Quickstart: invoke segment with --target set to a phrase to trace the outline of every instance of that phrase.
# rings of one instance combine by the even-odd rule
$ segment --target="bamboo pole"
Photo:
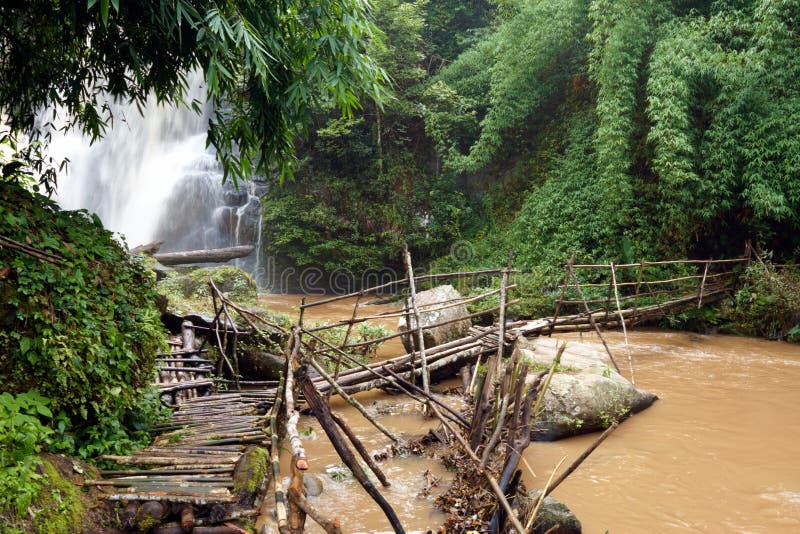
[[[292,327],[292,335],[287,346],[286,354],[287,358],[285,369],[285,376],[286,376],[284,393],[285,399],[286,428],[293,457],[297,458],[297,466],[299,470],[308,470],[308,464],[305,451],[297,429],[297,425],[300,415],[295,407],[294,396],[294,372],[297,365],[296,360],[298,356],[300,345],[297,332],[298,327]]]
[[[547,335],[551,337],[553,332],[553,328],[555,325],[555,323],[558,319],[561,309],[562,302],[566,295],[566,288],[568,280],[568,274],[565,273],[564,281],[561,287],[561,294],[560,298],[556,302],[556,307],[552,323],[551,324],[551,328]],[[568,260],[568,265],[572,265],[574,262],[576,257],[576,253],[573,254],[569,261]]]
[[[635,380],[632,362],[632,357],[628,341],[626,324],[623,316],[619,299],[616,276],[616,271],[613,260],[611,263],[611,271],[617,310],[623,330],[625,344],[628,358],[630,377],[631,375],[631,384],[635,386]]]
[[[416,290],[413,272],[413,267],[410,253],[406,244],[404,247],[404,260],[408,281],[409,279],[410,303],[416,324],[417,344],[417,348],[421,361],[421,366],[423,390],[426,394],[430,394],[429,376],[422,323],[420,314],[416,304]],[[427,404],[426,406],[426,413],[428,413]]]
[[[573,472],[579,467],[582,463],[612,432],[618,428],[619,424],[615,422],[600,435],[567,469],[550,485],[546,491],[542,493],[540,498],[542,499],[551,493]]]
[[[341,349],[356,348],[381,343],[395,338],[414,334],[416,330],[409,330],[404,332],[400,332],[367,341],[355,343],[340,347]],[[465,316],[437,323],[433,325],[423,326],[421,330],[428,330],[434,328],[440,327],[445,325],[491,314],[499,310],[499,306],[491,308]],[[508,302],[508,306],[521,302],[519,298]],[[319,350],[314,353],[324,352],[324,350]],[[307,329],[305,332],[310,333]]]
[[[309,358],[309,362],[312,366],[331,386],[330,391],[336,390],[339,395],[352,406],[358,410],[361,414],[381,432],[395,443],[399,443],[402,441],[395,434],[390,431],[375,418],[371,416],[363,406],[357,400],[346,393],[338,384],[324,369],[321,365],[312,358]]]
[[[649,281],[649,284],[657,285],[664,284],[672,284],[676,282],[701,279],[702,275],[699,274],[695,275],[690,275],[672,278],[670,279]],[[708,278],[719,278],[733,274],[733,271],[725,271],[725,272],[708,275]],[[586,283],[581,285],[584,287],[607,287],[607,284],[603,283]],[[617,285],[620,287],[626,287],[635,286],[637,282],[624,282]]]
[[[315,415],[340,457],[351,471],[356,479],[379,506],[383,511],[395,531],[400,534],[405,532],[396,514],[391,506],[369,480],[356,459],[352,451],[347,447],[331,415],[329,407],[323,400],[311,381],[304,375],[302,383],[306,401],[312,409]]]
[[[348,294],[335,296],[306,304],[303,307],[308,308],[318,306],[341,300],[371,293],[393,286],[398,285],[408,284],[408,278],[393,281],[354,292]],[[465,278],[492,275],[498,275],[502,273],[502,269],[492,269],[488,270],[484,270],[465,272],[457,272],[423,275],[414,278],[415,282],[420,282],[454,278]]]
[[[354,322],[356,320],[360,302],[362,295],[358,295],[355,302],[351,319],[341,345],[347,346]],[[334,375],[332,384],[338,381],[341,363],[341,355],[337,355],[335,366]],[[332,394],[333,388],[330,388],[326,394],[326,401],[330,404],[330,398]]]
[[[488,470],[483,469],[482,473],[487,480],[501,505],[505,510],[512,524],[519,534],[527,532],[523,528],[518,518],[514,513],[498,483]],[[445,427],[453,434],[462,448],[477,465],[480,465],[480,460],[467,442],[457,429],[452,426],[442,415],[434,405],[430,405],[433,412],[440,420]]]
[[[679,264],[702,264],[709,260],[665,260],[661,261],[643,261],[639,263],[624,264],[620,264],[615,267],[619,268],[634,268],[641,265],[645,266],[672,265]],[[607,269],[611,266],[607,264],[574,264],[572,268],[579,269]],[[738,258],[734,258],[713,260],[713,263],[743,263],[747,262],[748,257],[740,257]]]
[[[617,372],[621,372],[601,332],[589,310],[588,304],[586,304],[584,295],[580,283],[571,265],[569,267],[569,271],[575,282],[576,287],[582,299],[584,299],[584,304],[586,311],[589,315],[590,322],[600,338],[604,347],[605,347],[607,353]]]
[[[702,304],[703,292],[704,292],[705,284],[709,269],[710,260],[705,263],[705,266],[703,276],[699,289],[698,296],[697,309],[701,308]]]
[[[348,438],[351,443],[363,460],[378,479],[384,487],[390,487],[391,485],[385,475],[372,458],[361,441],[347,424],[343,417],[331,410],[331,416]]]
[[[275,402],[272,407],[269,420],[271,435],[271,443],[270,452],[272,471],[273,485],[273,489],[275,496],[275,512],[277,521],[279,528],[284,530],[288,528],[288,518],[287,503],[282,484],[280,473],[280,445],[278,437],[278,417],[283,399],[285,386],[285,375],[282,374]],[[262,502],[261,515],[268,513],[265,503],[266,499]]]
[[[342,534],[341,526],[338,519],[328,520],[321,515],[310,503],[301,492],[297,492],[292,488],[290,488],[289,495],[290,500],[306,513],[310,517],[328,534]]]
[[[386,366],[383,366],[383,369],[404,385],[422,395],[426,395],[428,400],[435,403],[450,413],[456,422],[466,428],[470,428],[467,422],[461,415],[451,408],[437,399],[431,394],[427,394],[416,385],[406,380]]]
[[[509,252],[509,256],[507,268],[503,270],[501,278],[499,313],[498,345],[498,349],[496,361],[497,370],[495,371],[499,373],[504,353],[505,343],[505,327],[506,313],[507,287],[509,279],[509,273],[512,263],[512,254]]]

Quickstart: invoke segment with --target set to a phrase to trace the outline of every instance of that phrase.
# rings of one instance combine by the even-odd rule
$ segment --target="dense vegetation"
[[[273,191],[265,203],[270,252],[288,263],[325,269],[397,266],[401,246],[407,240],[418,258],[439,258],[440,267],[501,265],[513,249],[518,267],[537,272],[550,282],[571,253],[594,260],[678,257],[729,257],[741,254],[747,238],[784,260],[797,256],[800,206],[800,35],[798,31],[799,2],[792,0],[690,1],[646,2],[635,0],[552,0],[468,3],[385,0],[375,3],[376,21],[385,41],[371,53],[393,80],[394,97],[382,110],[370,107],[348,119],[319,107],[311,139],[300,147],[303,160],[294,183]],[[474,254],[448,256],[451,244],[460,239],[471,240]]]
[[[25,509],[35,491],[34,454],[44,447],[85,457],[124,451],[148,436],[144,431],[158,415],[161,403],[149,387],[154,371],[156,352],[166,341],[155,305],[155,281],[151,273],[129,255],[96,218],[85,212],[64,212],[46,197],[28,192],[16,183],[0,181],[0,220],[4,237],[51,255],[44,258],[7,246],[0,247],[0,380],[3,392],[0,396],[0,479],[7,490],[0,493],[0,509],[12,499],[20,511]]]

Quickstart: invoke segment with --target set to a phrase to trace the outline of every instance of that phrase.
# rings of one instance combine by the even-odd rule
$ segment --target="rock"
[[[322,480],[318,476],[311,474],[306,473],[303,478],[303,482],[306,494],[309,496],[318,496],[322,493],[324,488]]]
[[[539,370],[549,369],[562,341],[556,338],[546,337],[538,337],[530,338],[519,337],[516,342],[515,349],[520,351],[522,358],[531,363]],[[613,365],[605,352],[596,350],[587,344],[569,341],[561,358],[559,368],[567,370],[583,370],[598,366],[606,366]]]
[[[265,479],[268,475],[268,471],[270,464],[269,452],[266,448],[250,445],[236,464],[233,475],[233,493],[236,497],[237,501],[237,505],[243,508],[248,508],[253,506]]]
[[[620,421],[648,407],[658,398],[654,395],[638,389],[608,366],[604,368],[591,368],[572,374],[561,372],[554,374],[544,398],[543,407],[535,419],[535,428],[532,432],[532,439],[549,441],[608,428],[612,423]]]
[[[416,303],[420,311],[422,326],[425,327],[455,320],[457,321],[442,326],[429,329],[424,331],[424,341],[426,349],[466,336],[472,323],[468,317],[469,313],[465,304],[461,304],[438,311],[424,312],[426,306],[431,308],[433,304],[442,303],[462,298],[459,292],[451,285],[443,285],[416,294]],[[417,344],[416,335],[405,335],[401,337],[403,345],[408,352],[415,350]],[[398,332],[405,332],[409,330],[405,317],[401,317],[398,323]],[[412,328],[416,327],[416,323],[412,315],[410,321]]]
[[[237,266],[226,265],[218,267],[188,268],[184,274],[180,274],[176,271],[169,274],[158,282],[158,287],[161,292],[184,298],[210,298],[210,293],[207,280],[212,279],[220,291],[227,294],[232,300],[254,300],[257,296],[257,286],[252,276]]]
[[[582,530],[581,523],[567,506],[551,496],[547,496],[543,501],[538,511],[537,516],[528,532],[530,534],[542,534],[546,533],[555,534],[581,534]],[[541,490],[533,490],[527,493],[528,499],[532,506],[539,497]],[[555,530],[550,530],[558,526]]]
[[[247,346],[242,346],[238,354],[239,371],[244,380],[264,381],[275,380],[279,380],[281,374],[285,365],[285,360],[282,356],[278,356],[256,348]]]
[[[612,368],[606,354],[600,352],[585,344],[569,342],[544,398],[543,406],[536,418],[531,437],[535,440],[550,441],[585,433],[602,430],[648,407],[658,398],[654,395],[636,388]],[[530,379],[543,370],[549,369],[557,351],[557,339],[539,338],[534,340],[518,340],[516,347],[524,361],[531,363]]]

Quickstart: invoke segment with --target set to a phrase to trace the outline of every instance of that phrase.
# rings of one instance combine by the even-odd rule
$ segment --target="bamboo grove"
[[[796,255],[800,194],[798,116],[798,1],[731,1],[541,0],[537,1],[484,3],[376,2],[376,20],[385,42],[375,57],[393,80],[394,98],[382,109],[368,106],[348,120],[320,109],[310,139],[301,146],[302,161],[296,181],[272,192],[266,211],[273,254],[295,265],[370,267],[397,256],[402,235],[419,256],[446,257],[453,240],[469,239],[476,248],[468,258],[444,258],[447,267],[495,265],[512,248],[521,267],[550,271],[577,250],[579,257],[623,261],[670,256],[721,257],[739,254],[748,239],[786,259]],[[355,237],[346,243],[336,242],[339,230]]]

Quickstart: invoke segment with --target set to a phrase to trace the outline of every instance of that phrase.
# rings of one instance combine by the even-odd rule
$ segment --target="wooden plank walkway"
[[[233,473],[237,463],[249,444],[268,446],[270,437],[266,428],[266,405],[271,403],[270,393],[237,393],[214,395],[185,400],[178,407],[171,422],[160,427],[164,432],[157,437],[152,445],[129,456],[104,455],[99,459],[113,462],[124,469],[100,471],[104,478],[90,483],[114,487],[117,491],[107,496],[109,500],[168,501],[201,505],[234,502]]]

